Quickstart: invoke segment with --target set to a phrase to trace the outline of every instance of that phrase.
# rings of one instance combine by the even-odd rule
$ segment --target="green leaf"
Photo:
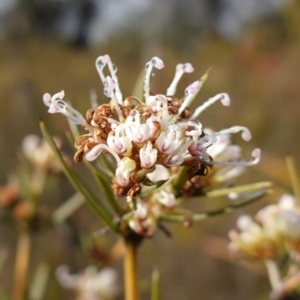
[[[142,70],[139,75],[135,84],[134,88],[132,92],[132,96],[134,96],[141,100],[144,98],[144,88],[143,90],[144,84],[145,70]]]
[[[85,203],[85,199],[81,193],[76,193],[71,197],[64,203],[54,211],[53,211],[52,215],[52,219],[54,223],[59,224],[63,222],[72,215],[76,211]]]
[[[236,194],[248,193],[262,190],[263,189],[270,189],[274,186],[272,182],[259,182],[257,183],[253,183],[244,185],[234,186],[235,187],[217,189],[210,191],[204,193],[203,195],[207,197],[215,197],[226,196],[231,193],[238,193]]]
[[[197,213],[191,215],[191,219],[194,221],[201,221],[209,218],[215,216],[223,214],[229,213],[237,209],[252,203],[260,199],[264,196],[265,196],[268,191],[269,190],[264,190],[258,195],[256,195],[240,203],[231,204],[225,207],[217,209],[204,212]],[[190,216],[184,215],[173,214],[169,214],[167,215],[162,216],[158,219],[161,221],[174,222],[183,222]]]
[[[160,300],[161,298],[160,281],[160,274],[156,267],[153,271],[151,281],[151,300]]]
[[[113,176],[115,174],[115,170],[116,168],[108,159],[106,155],[100,154],[100,159],[101,161],[107,169],[112,175]]]
[[[120,212],[120,208],[118,202],[117,202],[114,194],[113,193],[111,186],[111,180],[109,176],[99,170],[92,164],[88,162],[85,162],[88,167],[92,173],[99,187],[105,196],[112,207],[115,211],[116,212]]]
[[[33,282],[31,285],[29,293],[29,300],[40,300],[44,299],[48,280],[49,278],[50,269],[48,265],[44,263],[40,263],[37,268],[35,272]]]
[[[99,218],[103,220],[106,224],[108,226],[113,230],[118,231],[117,226],[112,220],[111,216],[107,210],[103,205],[97,198],[86,184],[67,164],[64,160],[51,135],[45,125],[44,122],[40,121],[40,125],[41,131],[45,139],[49,144],[53,151],[56,157],[61,164],[63,170],[70,182],[76,190],[84,196],[88,203],[91,208]]]
[[[112,179],[109,175],[95,166],[95,165],[84,160],[85,165],[88,167],[92,174],[95,180],[102,192],[106,197],[109,203],[115,211],[115,212],[119,212],[120,211],[119,206],[112,191],[110,184]],[[73,140],[74,134],[74,129],[73,129],[71,134],[69,133],[66,134],[68,139],[73,145],[74,142],[74,138]],[[70,124],[73,122],[69,122]],[[73,126],[74,128],[74,123]],[[105,155],[100,155],[103,156]]]
[[[179,167],[179,169],[177,173],[176,172],[176,177],[173,181],[172,185],[176,194],[176,197],[178,197],[181,192],[182,186],[183,188],[185,181],[186,183],[187,178],[186,167]]]

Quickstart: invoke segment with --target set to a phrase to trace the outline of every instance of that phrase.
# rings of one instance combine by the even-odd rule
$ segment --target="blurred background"
[[[118,68],[118,75],[123,95],[130,95],[136,81],[146,62],[156,55],[164,61],[165,68],[155,72],[151,88],[155,92],[164,92],[173,78],[176,63],[191,62],[195,68],[195,72],[184,76],[179,86],[178,95],[182,95],[186,86],[211,68],[210,75],[198,98],[198,104],[219,92],[227,92],[231,97],[232,105],[228,108],[216,104],[205,112],[201,118],[202,125],[218,130],[235,125],[244,125],[251,129],[254,138],[247,144],[237,136],[234,141],[242,146],[245,158],[249,157],[253,147],[262,147],[263,155],[261,166],[249,169],[239,180],[239,184],[272,179],[279,182],[274,194],[255,204],[231,214],[218,217],[199,223],[188,229],[180,225],[168,225],[172,238],[167,237],[159,230],[155,237],[142,245],[139,256],[142,299],[149,299],[149,282],[154,265],[161,271],[163,299],[183,300],[206,299],[223,300],[228,299],[267,299],[269,288],[267,278],[260,269],[250,270],[233,263],[226,252],[227,231],[234,226],[237,216],[242,213],[253,213],[269,202],[276,201],[288,183],[284,160],[287,154],[293,155],[299,167],[300,153],[299,133],[300,89],[299,81],[300,63],[300,2],[295,0],[111,0],[0,0],[0,184],[4,186],[10,173],[18,164],[19,149],[24,136],[30,133],[40,134],[38,123],[39,118],[43,119],[53,134],[63,138],[67,123],[63,116],[48,115],[41,96],[46,92],[53,94],[63,89],[74,107],[84,114],[90,106],[89,99],[90,90],[95,89],[103,102],[102,85],[94,66],[95,59],[100,55],[109,54]],[[70,219],[67,223],[37,234],[34,238],[28,281],[30,280],[39,261],[46,261],[51,267],[51,275],[47,287],[45,299],[74,299],[71,293],[62,290],[54,276],[55,267],[66,262],[74,273],[95,261],[95,252],[108,251],[116,240],[115,236],[94,237],[93,233],[102,227],[87,207],[83,206]],[[0,275],[1,291],[10,294],[12,285],[16,233],[4,223],[0,228],[0,247],[8,251]],[[74,192],[62,175],[57,181],[57,188],[48,191],[43,200],[49,206],[55,208]],[[186,205],[196,211],[218,207],[227,203],[227,199],[210,199],[199,202],[191,201]],[[118,260],[112,266],[121,272],[121,264]],[[72,157],[72,149],[66,147],[65,151]]]

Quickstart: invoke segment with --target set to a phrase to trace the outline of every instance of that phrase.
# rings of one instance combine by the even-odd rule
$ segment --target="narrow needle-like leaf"
[[[59,161],[65,174],[75,189],[79,192],[83,194],[87,201],[87,202],[96,214],[112,229],[116,231],[118,226],[112,221],[112,218],[108,211],[92,192],[91,190],[77,174],[72,170],[69,167],[64,160],[51,135],[45,125],[44,122],[40,121],[40,125],[41,131],[44,137],[49,144],[53,151],[56,157]]]
[[[261,190],[262,189],[269,189],[273,187],[273,183],[271,182],[257,182],[259,183],[255,183],[249,184],[236,186],[234,187],[217,189],[204,193],[204,196],[209,197],[216,197],[225,196],[231,193],[235,193],[240,194],[245,193],[249,193]]]
[[[231,212],[256,201],[263,197],[268,191],[269,190],[265,190],[260,193],[260,194],[240,203],[231,204],[225,207],[217,209],[204,212],[197,213],[191,215],[193,221],[201,221],[207,219],[207,218]],[[188,216],[184,215],[173,215],[169,214],[171,215],[165,215],[160,217],[160,221],[175,222],[184,222]]]
[[[75,193],[74,195],[65,202],[52,213],[52,219],[54,223],[58,224],[63,222],[85,203],[85,200],[82,194],[79,193]]]
[[[287,156],[286,159],[286,163],[288,171],[292,184],[295,197],[300,201],[300,184],[299,184],[297,172],[294,159],[292,156]]]
[[[151,281],[151,300],[159,300],[161,299],[160,282],[160,274],[156,267],[153,271]]]

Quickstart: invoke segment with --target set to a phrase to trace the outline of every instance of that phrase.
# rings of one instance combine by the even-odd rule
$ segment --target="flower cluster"
[[[189,182],[193,184],[199,183],[202,177],[208,174],[213,165],[220,165],[228,167],[223,174],[219,173],[218,180],[224,179],[225,173],[236,172],[235,166],[241,167],[256,164],[260,157],[260,150],[256,149],[252,152],[253,160],[248,162],[240,161],[239,149],[230,149],[230,155],[235,152],[234,157],[227,157],[224,150],[228,145],[228,136],[233,133],[242,132],[242,138],[247,141],[251,138],[250,132],[246,127],[236,126],[217,132],[203,129],[201,122],[197,118],[203,111],[215,102],[220,101],[225,107],[230,104],[229,96],[223,92],[209,99],[193,111],[189,107],[200,89],[207,75],[189,85],[185,90],[184,96],[180,98],[175,97],[177,85],[183,74],[193,72],[191,63],[177,64],[174,79],[167,89],[166,94],[153,94],[150,89],[150,79],[154,68],[161,69],[165,66],[160,58],[154,56],[146,65],[144,83],[144,99],[139,99],[133,96],[123,99],[116,73],[117,69],[108,55],[97,57],[96,67],[104,87],[104,94],[111,100],[107,103],[88,109],[85,118],[63,100],[64,92],[62,91],[52,96],[48,93],[43,96],[43,101],[49,108],[49,113],[62,113],[76,123],[81,125],[89,132],[78,137],[75,142],[76,152],[74,158],[76,162],[81,162],[84,158],[89,161],[95,160],[102,152],[111,154],[115,159],[117,164],[113,180],[113,191],[116,196],[126,196],[129,201],[136,198],[141,189],[141,184],[146,180],[155,184],[158,170],[164,169],[173,170],[182,166],[186,167],[186,172]],[[225,156],[225,161],[217,161],[218,155],[222,152]],[[213,146],[221,141],[222,149]],[[107,66],[109,75],[105,77],[104,70]],[[185,190],[187,191],[191,188],[187,186]]]
[[[300,251],[300,208],[297,202],[297,199],[290,195],[284,194],[277,204],[268,205],[258,212],[256,216],[257,223],[250,216],[242,215],[237,221],[237,230],[231,230],[229,234],[231,241],[229,248],[233,253],[242,255],[247,257],[264,260],[270,258],[275,258],[282,254],[284,249],[292,249],[298,252]]]
[[[99,271],[93,266],[87,267],[82,273],[70,275],[69,270],[67,265],[62,265],[57,268],[56,272],[56,276],[58,280],[63,287],[67,289],[73,290],[76,294],[76,299],[81,300],[96,300],[115,299],[120,293],[120,289],[117,272],[110,268],[106,268]]]
[[[20,164],[15,172],[11,173],[7,184],[1,187],[0,188],[0,208],[15,221],[18,228],[27,229],[35,228],[45,217],[44,210],[37,207],[38,201],[41,196],[46,184],[46,180],[50,173],[58,173],[61,169],[59,163],[55,160],[54,155],[46,141],[34,134],[29,134],[23,139],[21,151],[27,163]],[[56,140],[57,146],[61,146],[59,140]]]
[[[299,200],[290,195],[286,194],[282,196],[277,204],[268,205],[258,212],[255,217],[256,223],[250,216],[244,215],[237,220],[237,229],[231,230],[229,234],[231,241],[229,245],[229,249],[234,256],[257,260],[264,262],[267,268],[269,277],[272,287],[272,291],[270,299],[284,299],[284,295],[290,294],[292,290],[299,286],[300,282],[300,271],[299,267],[300,259],[300,209]],[[279,268],[281,260],[285,260],[285,265],[289,271],[284,272],[285,276],[282,276]]]
[[[50,171],[57,172],[61,170],[61,168],[53,153],[53,152],[48,144],[45,140],[34,134],[30,134],[25,136],[22,142],[22,151],[27,159],[28,159],[35,169],[45,172]],[[57,138],[55,138],[55,142],[58,147],[61,147],[61,141]]]

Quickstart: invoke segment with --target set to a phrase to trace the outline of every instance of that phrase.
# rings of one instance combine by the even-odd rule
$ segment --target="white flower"
[[[152,167],[155,163],[157,158],[157,150],[154,148],[153,147],[151,142],[149,140],[146,145],[143,146],[143,148],[141,148],[139,153],[140,157],[141,165],[142,167],[148,169]]]
[[[37,168],[41,170],[45,170],[50,169],[56,171],[60,171],[60,166],[54,156],[53,152],[47,142],[46,142],[38,136],[33,134],[30,134],[25,137],[22,142],[22,150],[27,159]],[[59,139],[54,140],[59,148],[61,143]]]
[[[290,195],[286,194],[281,197],[278,204],[279,208],[279,212],[281,219],[283,223],[283,230],[284,234],[296,241],[300,241],[300,209],[297,205],[297,203],[298,199]]]
[[[143,235],[148,237],[152,237],[155,231],[156,227],[156,220],[154,216],[149,210],[146,204],[139,201],[136,208],[128,222],[129,227],[139,235]]]
[[[107,144],[111,149],[111,150],[115,152],[119,155],[131,150],[132,147],[131,142],[131,141],[128,136],[126,136],[125,132],[122,127],[122,125],[118,125],[115,129],[115,134],[113,135],[109,135],[107,139]]]
[[[170,177],[170,173],[168,169],[162,165],[158,164],[156,164],[155,169],[153,172],[147,174],[147,176],[152,182],[165,181],[169,179]]]
[[[131,173],[135,170],[136,166],[136,162],[133,160],[127,157],[124,157],[119,163],[117,168],[116,171],[116,179],[119,185],[125,187],[130,183],[130,179]]]
[[[237,255],[241,255],[252,258],[264,260],[272,259],[278,255],[282,254],[283,249],[283,245],[281,236],[278,230],[272,230],[266,222],[264,221],[262,226],[253,221],[252,217],[245,215],[238,217],[237,226],[238,230],[231,230],[229,233],[229,237],[231,241],[229,248],[233,253]],[[260,215],[265,214],[263,211]]]
[[[182,142],[180,141],[181,135],[181,133],[177,125],[173,124],[170,124],[167,129],[166,131],[162,131],[156,141],[156,145],[160,152],[164,153],[169,154],[176,150],[180,146]]]
[[[62,265],[57,268],[56,272],[56,276],[61,285],[65,288],[75,290],[79,299],[84,300],[99,300],[112,299],[116,297],[120,292],[120,290],[117,273],[112,269],[108,268],[102,269],[99,273],[94,266],[89,266],[81,273],[72,275],[69,273],[69,269],[67,265]]]
[[[169,190],[165,189],[161,189],[157,194],[155,198],[156,198],[158,202],[169,208],[171,208],[175,207],[176,203],[176,199],[174,193],[171,193]]]
[[[192,112],[190,106],[197,95],[207,75],[206,73],[200,80],[195,81],[188,85],[182,98],[174,96],[179,81],[183,74],[192,72],[193,68],[190,63],[178,64],[175,73],[174,78],[167,90],[167,94],[152,94],[150,82],[154,69],[161,69],[165,66],[159,57],[153,57],[146,65],[143,90],[144,94],[143,100],[132,96],[123,99],[117,76],[117,69],[108,55],[97,57],[96,67],[104,88],[104,95],[109,98],[108,103],[103,104],[95,109],[88,109],[85,120],[82,115],[61,99],[65,96],[63,91],[52,96],[45,94],[43,100],[48,107],[50,113],[60,112],[89,131],[88,134],[78,137],[75,143],[77,151],[75,155],[75,162],[81,162],[84,156],[87,161],[96,160],[103,150],[110,153],[115,159],[117,165],[114,182],[117,196],[130,196],[129,192],[133,185],[142,183],[147,175],[147,171],[151,172],[156,165],[162,165],[167,168],[186,166],[191,166],[196,160],[200,170],[208,170],[208,166],[220,165],[228,167],[226,175],[233,177],[241,167],[256,164],[260,158],[260,152],[258,148],[252,152],[253,160],[246,162],[239,160],[239,154],[234,152],[240,149],[223,145],[231,156],[227,156],[225,161],[216,159],[209,154],[210,148],[225,136],[233,133],[242,132],[243,139],[248,140],[252,137],[247,127],[235,126],[218,132],[210,133],[203,131],[203,124],[197,118],[202,112],[213,104],[219,101],[226,107],[230,104],[229,95],[221,93],[209,99]],[[219,172],[219,181],[225,176]],[[199,176],[205,176],[208,172],[202,172]],[[127,189],[118,189],[118,184]]]

